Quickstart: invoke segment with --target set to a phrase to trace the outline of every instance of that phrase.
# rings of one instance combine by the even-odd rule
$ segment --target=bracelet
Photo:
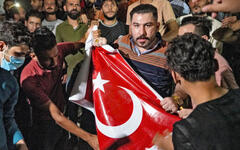
[[[174,101],[177,105],[180,111],[181,110],[184,108],[180,105],[182,105],[182,103],[180,103],[181,98],[179,96],[175,95],[172,96],[172,97]]]

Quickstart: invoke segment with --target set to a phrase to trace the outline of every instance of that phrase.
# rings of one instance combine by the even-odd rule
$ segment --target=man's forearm
[[[57,107],[56,105],[51,102],[49,106],[49,110],[53,119],[55,120],[57,124],[66,130],[74,134],[87,142],[90,140],[93,135],[87,132],[80,128],[74,123],[70,120],[65,117],[60,111]]]

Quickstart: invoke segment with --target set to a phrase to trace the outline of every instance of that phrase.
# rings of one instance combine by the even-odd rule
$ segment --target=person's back
[[[184,147],[185,150],[190,149],[196,149],[205,150],[209,149],[213,150],[225,150],[227,149],[236,150],[240,148],[240,141],[239,143],[240,135],[240,102],[239,100],[240,92],[239,88],[234,90],[231,90],[226,94],[219,98],[201,104],[196,107],[194,111],[190,114],[188,118],[182,120],[174,125],[174,131],[173,138],[182,139],[187,139],[191,142],[187,145],[189,146]],[[174,143],[174,146],[177,150],[184,143],[186,146],[186,141],[182,140]],[[185,134],[176,134],[181,132]],[[182,138],[183,135],[186,138]]]
[[[237,150],[240,146],[239,140],[240,126],[240,112],[239,108],[240,104],[239,100],[240,91],[239,89],[229,90],[218,86],[214,75],[217,69],[218,71],[218,65],[217,61],[214,57],[215,51],[211,44],[200,36],[190,33],[186,33],[173,40],[166,51],[167,63],[168,67],[172,70],[171,72],[175,82],[191,97],[192,103],[196,106],[192,113],[185,119],[179,121],[174,124],[172,135],[158,136],[155,142],[160,148],[164,148],[180,150],[221,150],[226,149]]]

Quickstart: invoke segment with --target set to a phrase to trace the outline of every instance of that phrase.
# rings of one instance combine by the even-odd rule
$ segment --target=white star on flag
[[[100,89],[101,91],[105,92],[104,89],[103,85],[111,81],[107,80],[103,80],[101,77],[100,72],[99,72],[96,79],[93,79],[93,84],[94,90],[93,91],[94,93],[96,89]]]

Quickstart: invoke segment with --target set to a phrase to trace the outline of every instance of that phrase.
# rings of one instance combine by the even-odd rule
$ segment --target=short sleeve
[[[189,133],[188,129],[184,126],[184,122],[180,121],[182,123],[178,123],[180,122],[174,124],[172,140],[173,140],[174,150],[194,150],[194,149],[189,139]]]

